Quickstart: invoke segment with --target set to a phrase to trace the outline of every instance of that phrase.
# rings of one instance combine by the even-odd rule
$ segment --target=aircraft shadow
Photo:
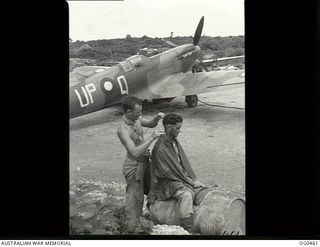
[[[200,103],[198,107],[192,108],[187,107],[186,103],[182,100],[173,100],[175,101],[158,103],[158,104],[148,102],[143,104],[143,114],[147,117],[152,116],[159,112],[168,113],[174,113],[182,115],[184,117],[189,116],[187,117],[202,119],[208,119],[209,116],[213,116],[219,114],[227,115],[234,114],[239,115],[239,114],[244,116],[244,111],[241,111],[233,109],[227,109],[223,108],[204,105]],[[108,108],[86,115],[70,120],[70,126],[69,130],[72,131],[86,128],[98,125],[105,124],[116,121],[122,117],[123,113],[120,105]]]
[[[72,119],[70,119],[69,130],[70,131],[72,131],[86,128],[103,124],[106,124],[114,121],[119,118],[121,118],[123,114],[120,106],[114,106],[102,110],[85,115]]]

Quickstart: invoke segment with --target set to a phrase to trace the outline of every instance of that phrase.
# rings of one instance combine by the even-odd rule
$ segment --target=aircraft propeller
[[[202,30],[203,28],[204,20],[204,16],[202,16],[200,21],[195,32],[193,42],[194,45],[197,45],[201,37]]]
[[[202,16],[195,32],[194,37],[193,43],[195,46],[198,45],[199,41],[201,37],[201,35],[203,28],[204,20],[204,16]],[[199,55],[197,55],[197,58],[206,71],[208,72],[208,70],[206,66],[203,62]]]
[[[204,16],[202,16],[199,22],[196,30],[194,36],[193,40],[193,44],[196,46],[198,44],[201,37],[202,30],[203,28],[204,20]],[[173,47],[177,47],[178,45],[173,42],[163,38],[162,40],[166,42],[169,46]]]
[[[200,40],[203,28],[204,22],[204,16],[202,16],[199,22],[194,35],[193,42],[193,43],[195,46],[198,45],[198,44]],[[197,55],[197,58],[203,67],[207,72],[209,71],[199,55]],[[174,43],[174,42],[164,39],[163,39],[166,43],[172,47],[176,47],[179,46]]]

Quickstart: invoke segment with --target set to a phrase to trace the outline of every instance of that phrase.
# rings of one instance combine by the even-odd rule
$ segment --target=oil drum
[[[245,201],[240,198],[229,198],[211,191],[205,197],[199,205],[194,207],[194,230],[204,235],[245,235]],[[180,225],[179,202],[175,199],[172,199],[164,201],[155,201],[155,203],[151,205],[150,210],[151,219],[156,224]]]

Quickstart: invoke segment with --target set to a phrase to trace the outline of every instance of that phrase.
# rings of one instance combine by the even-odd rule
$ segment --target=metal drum
[[[155,203],[150,205],[150,212],[151,220],[156,224],[176,225],[180,225],[179,204],[177,200],[175,199],[169,199],[171,200],[161,201],[155,201]]]
[[[204,235],[245,235],[245,203],[243,199],[239,198],[235,198],[231,199],[221,195],[217,194],[213,191],[208,193],[199,206],[194,206],[194,230]],[[150,208],[150,213],[152,221],[156,224],[178,225],[180,224],[179,207],[179,202],[175,199],[164,201],[156,201]]]
[[[194,219],[195,223],[195,231],[207,235],[245,235],[245,203],[243,199],[239,198],[235,198],[231,199],[224,196],[215,194],[214,192],[210,192],[204,199],[199,206],[195,211]]]

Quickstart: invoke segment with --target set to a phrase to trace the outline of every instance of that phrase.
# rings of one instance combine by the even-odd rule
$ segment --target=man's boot
[[[180,223],[181,227],[182,227],[187,231],[192,234],[194,233],[194,222],[193,215],[190,216],[186,218],[182,218],[180,219]]]

